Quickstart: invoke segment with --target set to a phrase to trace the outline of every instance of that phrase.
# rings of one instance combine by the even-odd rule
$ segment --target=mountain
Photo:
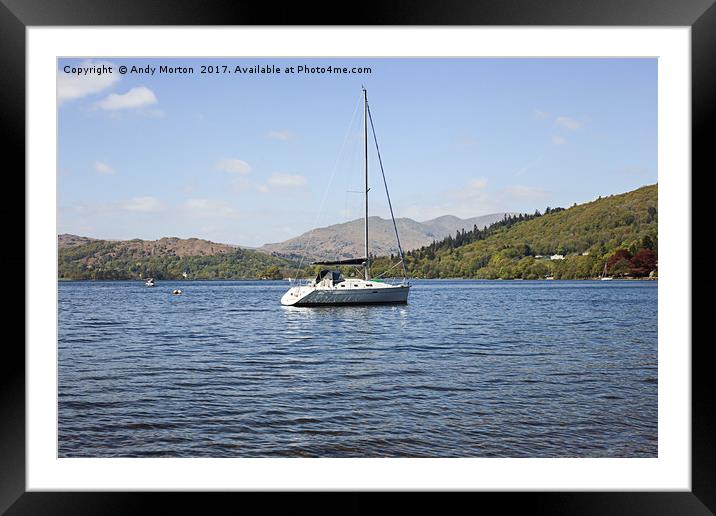
[[[507,213],[503,212],[465,219],[461,219],[452,215],[446,215],[420,223],[429,229],[431,233],[437,237],[437,239],[442,239],[463,229],[470,230],[476,226],[479,230],[501,220],[507,215],[515,215],[516,213],[509,212]]]
[[[642,276],[655,274],[658,245],[658,186],[654,184],[625,193],[602,198],[566,209],[559,208],[547,211],[543,214],[511,216],[482,231],[472,231],[411,251],[406,258],[408,269],[413,277],[437,278],[458,277],[496,279],[535,279],[550,276],[559,279],[599,277],[606,263],[609,275]],[[390,259],[383,258],[375,261],[372,273],[376,275],[390,266]]]
[[[283,242],[266,244],[257,250],[295,260],[303,258],[307,261],[350,258],[364,256],[364,219],[357,219],[349,222],[318,228]],[[473,229],[475,225],[480,229],[504,218],[507,213],[496,213],[478,217],[463,219],[448,215],[422,222],[407,218],[395,219],[402,246],[405,251],[418,248],[429,244],[435,240],[440,240],[463,229]],[[383,255],[398,254],[394,229],[391,220],[374,216],[369,218],[370,253],[374,255]]]
[[[173,237],[150,241],[139,240],[113,241],[64,234],[58,236],[58,278],[63,279],[137,279],[151,277],[159,279],[181,279],[186,271],[188,279],[250,279],[266,277],[282,277],[281,271],[291,269],[294,265],[287,260],[251,250],[194,238],[182,239]]]

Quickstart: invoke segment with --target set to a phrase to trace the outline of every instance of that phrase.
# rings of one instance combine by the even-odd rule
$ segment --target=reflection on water
[[[62,282],[59,287],[59,456],[312,457],[579,457],[592,456],[657,457],[657,282],[560,282],[416,281],[407,305],[302,308],[279,306],[287,282],[161,282],[153,289],[140,282]],[[183,296],[171,296],[173,288],[182,288]]]

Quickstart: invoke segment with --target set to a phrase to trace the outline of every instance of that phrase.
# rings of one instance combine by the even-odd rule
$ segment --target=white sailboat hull
[[[363,285],[355,287],[348,285],[343,287],[339,285],[333,287],[305,286],[292,287],[281,299],[281,304],[285,306],[326,306],[380,304],[403,304],[407,303],[410,285],[402,285],[375,284],[370,286]]]
[[[291,287],[281,298],[281,304],[285,306],[330,306],[353,305],[398,304],[407,303],[410,286],[406,283],[394,286],[379,279],[370,280],[370,266],[368,212],[369,177],[368,172],[368,123],[370,119],[377,151],[378,147],[367,98],[367,91],[363,87],[364,108],[365,190],[365,214],[364,235],[365,253],[363,258],[356,257],[348,259],[315,262],[314,265],[328,265],[332,266],[351,265],[361,265],[364,269],[364,279],[354,278],[345,279],[339,270],[320,270],[317,277],[312,282]],[[379,160],[397,243],[403,268],[404,278],[407,278],[407,273],[393,213],[379,151],[377,152]]]

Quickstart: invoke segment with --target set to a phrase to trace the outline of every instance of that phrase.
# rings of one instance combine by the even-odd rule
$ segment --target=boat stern
[[[282,297],[280,301],[282,306],[291,306],[295,305],[305,296],[311,292],[299,286],[295,286],[290,288]]]

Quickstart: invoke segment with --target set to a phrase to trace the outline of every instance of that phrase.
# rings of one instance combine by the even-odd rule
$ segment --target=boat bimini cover
[[[326,277],[328,277],[332,280],[333,284],[337,284],[345,280],[344,279],[339,271],[331,270],[321,270],[318,274],[315,280],[315,283],[318,283]]]

